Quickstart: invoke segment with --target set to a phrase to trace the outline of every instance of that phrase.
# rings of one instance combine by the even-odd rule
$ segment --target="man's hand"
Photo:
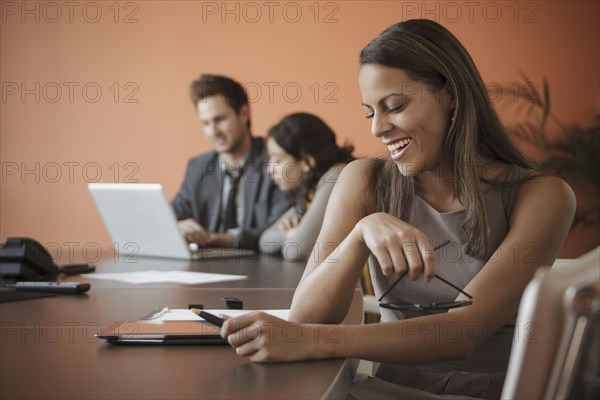
[[[235,246],[235,239],[232,235],[225,233],[208,233],[207,242],[206,240],[205,244],[217,247],[221,247],[230,248]]]
[[[196,243],[200,245],[204,245],[209,244],[210,237],[210,233],[193,219],[193,218],[190,218],[176,222],[182,235],[190,242]]]
[[[188,218],[177,222],[178,227],[183,236],[185,237],[188,242],[195,243],[206,246],[227,247],[234,247],[235,243],[235,239],[232,235],[225,233],[217,233],[208,231],[192,218]]]

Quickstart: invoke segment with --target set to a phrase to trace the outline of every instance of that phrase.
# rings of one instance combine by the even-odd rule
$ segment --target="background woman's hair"
[[[402,22],[392,25],[374,39],[361,51],[359,59],[361,64],[375,64],[402,69],[413,80],[425,84],[428,96],[432,93],[442,96],[447,92],[455,102],[454,119],[446,136],[445,143],[455,180],[455,189],[465,207],[466,216],[462,231],[462,237],[468,255],[483,259],[487,256],[488,244],[487,218],[479,183],[483,181],[492,184],[502,184],[498,181],[490,181],[479,175],[477,164],[484,160],[528,168],[532,167],[511,141],[490,101],[483,81],[471,57],[456,37],[440,24],[430,20],[417,19]],[[372,180],[377,200],[376,209],[395,215],[404,220],[408,219],[417,186],[415,178],[403,176],[393,161],[389,158],[381,163],[378,176]]]
[[[355,159],[352,155],[354,149],[352,145],[347,144],[341,147],[336,144],[335,133],[325,122],[315,115],[307,113],[294,113],[285,117],[268,131],[268,137],[273,138],[278,145],[297,160],[302,160],[311,155],[316,164],[309,175],[304,188],[300,192],[298,198],[298,206],[303,213],[305,209],[306,197],[318,182],[322,175],[332,166],[338,163],[347,163]]]

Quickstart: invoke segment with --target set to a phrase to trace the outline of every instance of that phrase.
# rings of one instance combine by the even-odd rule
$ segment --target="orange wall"
[[[261,135],[286,113],[303,110],[319,114],[337,131],[340,142],[351,140],[360,156],[380,155],[384,148],[369,135],[369,123],[363,117],[357,85],[357,56],[362,47],[387,26],[402,19],[424,17],[437,20],[455,33],[471,53],[487,83],[517,80],[520,68],[536,81],[547,75],[551,85],[554,111],[567,123],[589,120],[590,112],[599,108],[599,3],[594,1],[512,1],[470,2],[472,9],[463,2],[338,1],[257,2],[147,1],[120,2],[116,8],[113,1],[77,2],[2,1],[1,5],[0,46],[0,69],[2,88],[0,119],[2,175],[0,197],[0,237],[28,236],[80,250],[88,243],[98,243],[106,249],[111,243],[86,187],[88,181],[115,182],[162,182],[170,199],[178,190],[188,158],[209,149],[187,92],[190,82],[203,72],[227,74],[248,85],[252,104],[254,134]]]

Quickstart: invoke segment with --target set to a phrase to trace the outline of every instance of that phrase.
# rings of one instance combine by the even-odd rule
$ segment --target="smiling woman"
[[[386,145],[403,176],[414,176],[425,170],[431,170],[442,161],[444,154],[444,140],[455,106],[443,87],[439,89],[431,87],[409,78],[408,74],[401,69],[377,64],[366,64],[361,68],[359,81],[363,97],[363,106],[367,112],[367,118],[372,119],[372,133]],[[393,134],[393,126],[399,126],[405,135]]]
[[[293,301],[289,319],[298,323],[302,340],[291,343],[285,339],[286,324],[261,313],[228,320],[221,331],[238,353],[257,361],[280,361],[333,357],[356,357],[382,362],[376,378],[356,385],[351,392],[351,398],[440,398],[441,394],[479,398],[499,398],[515,329],[514,320],[522,292],[539,266],[552,264],[566,236],[574,214],[575,200],[571,190],[562,180],[536,173],[511,143],[486,94],[484,84],[470,56],[459,41],[440,24],[427,20],[409,20],[389,27],[361,51],[359,81],[363,107],[372,121],[371,132],[390,153],[386,159],[354,161],[344,169],[331,195],[319,237]],[[367,258],[376,295],[387,304],[450,304],[456,301],[464,307],[390,307],[382,309],[382,323],[357,326],[339,325],[335,341],[314,341],[309,333],[322,329],[314,324],[340,324],[349,309],[351,297]],[[514,250],[526,245],[536,250],[525,255]],[[270,329],[267,339],[258,328]],[[409,278],[396,283],[403,273]]]
[[[423,178],[431,177],[439,183],[447,185],[446,190],[456,196],[442,196],[422,190],[422,196],[439,211],[448,211],[464,206],[466,213],[464,228],[466,249],[469,254],[483,257],[488,246],[488,235],[483,207],[483,196],[488,187],[480,188],[480,181],[494,182],[504,168],[502,164],[529,169],[530,165],[512,144],[487,95],[484,82],[468,53],[456,38],[440,26],[429,21],[414,21],[393,26],[375,39],[360,54],[362,66],[359,79],[364,105],[370,116],[377,115],[372,125],[372,133],[386,144],[393,145],[399,142],[413,141],[401,151],[391,151],[391,158],[383,169],[380,183],[373,187],[378,191],[378,210],[392,213],[403,219],[407,219],[414,193],[414,177],[425,171],[419,183],[424,186]],[[393,185],[388,191],[386,184]]]

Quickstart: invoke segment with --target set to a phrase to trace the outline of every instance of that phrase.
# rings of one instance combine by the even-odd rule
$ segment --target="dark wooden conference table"
[[[134,263],[104,259],[97,263],[97,272],[125,272],[143,270],[182,270],[247,275],[246,280],[197,285],[162,283],[132,285],[114,281],[89,279],[84,275],[60,279],[66,281],[91,282],[92,288],[84,295],[66,295],[0,304],[1,337],[0,342],[0,399],[297,399],[344,398],[357,366],[358,360],[335,359],[273,364],[257,364],[237,355],[228,345],[180,346],[129,346],[108,344],[94,336],[101,327],[117,320],[136,320],[157,307],[185,308],[192,303],[202,303],[207,308],[224,308],[223,296],[233,296],[244,300],[244,309],[270,309],[289,308],[295,288],[301,277],[305,263],[288,263],[277,257],[265,255],[227,259],[195,261],[141,258]],[[362,318],[362,293],[357,289],[345,323],[360,323]]]

